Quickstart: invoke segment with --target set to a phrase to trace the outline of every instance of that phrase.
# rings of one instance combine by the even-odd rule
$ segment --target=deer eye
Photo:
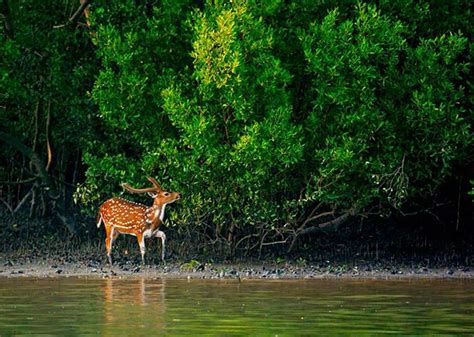
[[[165,197],[169,196],[169,194],[170,193],[166,192],[164,194]]]

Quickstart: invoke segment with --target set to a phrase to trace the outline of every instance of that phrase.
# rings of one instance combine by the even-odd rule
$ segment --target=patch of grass
[[[282,257],[277,257],[275,261],[275,262],[277,265],[281,265],[285,263],[286,263],[286,259]]]
[[[192,260],[186,263],[184,263],[180,266],[180,270],[183,271],[189,271],[193,270],[202,264],[197,260],[192,259]]]
[[[300,257],[296,259],[296,264],[301,267],[306,266],[307,264],[307,262],[305,258],[301,257]]]

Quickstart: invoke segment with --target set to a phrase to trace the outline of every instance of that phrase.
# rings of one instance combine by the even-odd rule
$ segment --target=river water
[[[172,336],[328,336],[337,335],[366,336],[393,335],[474,335],[474,280],[404,280],[396,281],[356,280],[244,280],[240,282],[233,280],[177,280],[134,278],[126,279],[49,278],[44,279],[22,278],[0,278],[0,336],[43,334],[67,336],[84,335],[117,336],[143,336],[147,335]]]

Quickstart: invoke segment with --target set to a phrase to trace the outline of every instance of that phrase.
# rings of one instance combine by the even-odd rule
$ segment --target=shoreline
[[[417,268],[400,267],[392,270],[363,268],[355,266],[343,269],[341,265],[336,264],[335,268],[329,269],[310,264],[304,266],[286,263],[281,265],[269,262],[265,262],[201,264],[190,268],[189,264],[173,262],[157,265],[150,264],[144,266],[132,263],[118,264],[111,267],[106,264],[86,262],[62,262],[55,260],[48,260],[29,262],[7,260],[0,258],[0,278],[52,278],[73,277],[96,278],[148,278],[217,280],[221,279],[226,280],[254,280],[258,279],[267,280],[294,280],[333,279],[362,280],[366,279],[389,280],[432,279],[474,279],[474,269],[466,267],[454,268],[453,267]]]

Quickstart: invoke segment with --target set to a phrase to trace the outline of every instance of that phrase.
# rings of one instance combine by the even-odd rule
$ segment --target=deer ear
[[[155,198],[159,195],[157,193],[151,192],[146,193],[152,198]]]

